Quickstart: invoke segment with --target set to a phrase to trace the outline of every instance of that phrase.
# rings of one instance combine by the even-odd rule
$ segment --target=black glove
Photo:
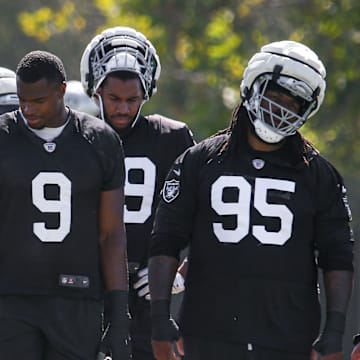
[[[179,329],[176,323],[172,318],[170,314],[170,300],[158,300],[151,302],[151,312],[152,334],[152,339],[160,341],[175,341],[180,338]]]
[[[342,345],[343,335],[345,327],[345,316],[342,312],[331,311],[327,313],[326,323],[323,331],[317,340],[313,343],[313,348],[322,355],[325,355],[333,353],[342,352]]]
[[[104,308],[104,328],[99,351],[98,357],[104,356],[110,356],[114,360],[127,360],[132,358],[130,345],[129,326],[130,316],[128,310],[128,292],[123,290],[113,290],[105,295]]]
[[[354,346],[358,344],[360,341],[360,333],[359,333],[353,336],[353,344]]]

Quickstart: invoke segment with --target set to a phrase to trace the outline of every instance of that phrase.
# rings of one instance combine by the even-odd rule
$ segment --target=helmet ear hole
[[[250,89],[247,87],[246,86],[243,90],[243,97],[245,100],[249,100],[251,93],[250,94]]]

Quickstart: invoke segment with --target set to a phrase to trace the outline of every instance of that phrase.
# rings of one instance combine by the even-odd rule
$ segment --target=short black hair
[[[30,83],[38,81],[42,79],[46,79],[49,83],[56,83],[60,84],[66,81],[66,74],[64,66],[62,62],[59,57],[47,51],[36,50],[30,52],[23,57],[20,61],[18,65],[16,70],[16,74],[20,79],[21,81]]]

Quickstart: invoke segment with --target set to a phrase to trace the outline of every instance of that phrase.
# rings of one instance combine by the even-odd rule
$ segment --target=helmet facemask
[[[84,89],[89,96],[94,96],[108,74],[114,72],[123,71],[132,72],[138,75],[144,91],[144,100],[147,101],[157,90],[156,83],[160,76],[161,68],[160,61],[155,49],[149,40],[141,33],[131,28],[118,26],[104,31],[99,35],[95,36],[88,45],[83,54],[80,65],[81,79]]]
[[[106,41],[99,43],[99,46],[93,50],[93,56],[90,60],[93,68],[94,86],[95,91],[99,88],[107,75],[112,72],[119,71],[128,71],[136,73],[139,78],[144,91],[144,96],[145,100],[148,100],[151,94],[152,88],[152,69],[151,64],[149,64],[150,59],[146,53],[147,49],[142,49],[146,52],[143,54],[140,49],[124,46],[112,49],[105,54]]]
[[[264,74],[254,81],[249,98],[244,100],[244,104],[248,112],[250,119],[253,124],[256,134],[264,141],[268,143],[275,143],[279,142],[285,137],[295,134],[298,129],[303,125],[311,112],[316,105],[316,99],[311,88],[305,82],[286,76],[274,76],[274,74]],[[284,93],[295,98],[299,104],[300,108],[299,112],[295,112],[291,109],[287,108],[266,96],[268,90]]]

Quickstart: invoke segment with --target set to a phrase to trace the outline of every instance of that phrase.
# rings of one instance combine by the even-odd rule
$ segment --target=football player
[[[143,34],[132,28],[126,27],[114,27],[106,30],[92,39],[84,51],[81,61],[81,80],[87,94],[95,99],[99,105],[101,117],[114,128],[121,137],[124,149],[126,174],[124,219],[126,227],[130,278],[130,294],[129,301],[131,317],[131,334],[133,358],[137,360],[146,360],[153,359],[150,337],[150,311],[147,260],[149,243],[155,209],[158,202],[158,195],[171,164],[183,151],[194,144],[193,136],[187,125],[158,114],[146,116],[141,114],[142,107],[152,96],[156,92],[161,70],[160,60],[153,45]],[[182,276],[178,274],[178,282],[174,284],[174,293],[183,290]]]
[[[9,69],[4,67],[0,67],[0,114],[1,114],[15,110],[19,107],[19,102],[17,94],[16,83],[16,76],[15,72]]]
[[[351,292],[353,273],[353,240],[350,225],[351,215],[342,178],[332,164],[320,154],[310,142],[301,135],[299,128],[318,111],[324,99],[326,70],[323,64],[312,50],[301,43],[285,40],[267,44],[249,60],[241,85],[241,101],[234,111],[230,126],[186,151],[174,164],[166,179],[156,216],[150,250],[149,271],[152,323],[152,337],[154,353],[158,360],[178,359],[173,350],[173,342],[179,339],[179,332],[169,313],[169,302],[171,285],[178,263],[179,251],[189,245],[189,263],[179,325],[187,360],[244,359],[288,360],[343,359],[342,344],[346,313]],[[320,307],[318,293],[318,267],[324,276],[326,305],[325,327],[320,331]]]
[[[72,110],[64,105],[64,97],[66,86],[66,75],[62,61],[54,54],[43,51],[34,51],[25,55],[20,61],[16,70],[17,87],[20,109],[0,116],[0,205],[2,216],[0,228],[0,359],[50,360],[69,359],[95,359],[98,353],[112,356],[112,360],[130,359],[129,340],[128,292],[125,227],[123,220],[125,169],[121,142],[115,131],[100,119]]]

